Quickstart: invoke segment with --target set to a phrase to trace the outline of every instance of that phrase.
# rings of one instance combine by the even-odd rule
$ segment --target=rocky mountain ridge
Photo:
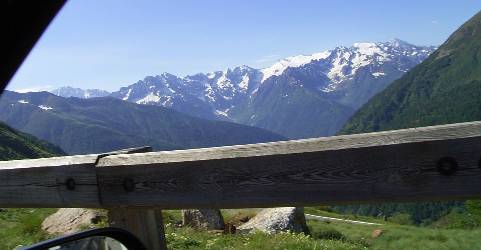
[[[149,76],[110,94],[110,96],[138,104],[155,105],[170,108],[197,117],[214,120],[224,120],[264,128],[281,134],[290,138],[301,138],[332,135],[337,132],[346,120],[364,103],[410,69],[424,60],[435,48],[426,46],[418,46],[396,39],[388,42],[366,43],[356,43],[350,47],[339,46],[333,49],[310,55],[302,55],[285,58],[267,68],[255,69],[245,65],[222,71],[203,73],[181,77],[166,72],[156,76]]]

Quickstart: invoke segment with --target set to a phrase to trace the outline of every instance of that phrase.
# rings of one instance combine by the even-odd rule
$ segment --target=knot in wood
[[[454,158],[450,157],[444,157],[440,159],[437,164],[437,170],[443,175],[448,176],[453,174],[457,171],[458,167],[457,161]]]
[[[128,192],[130,192],[134,191],[135,187],[135,183],[134,183],[133,179],[129,178],[125,178],[123,182],[123,186],[125,191]]]
[[[75,190],[76,184],[74,179],[72,178],[68,178],[65,183],[67,189],[72,191]]]

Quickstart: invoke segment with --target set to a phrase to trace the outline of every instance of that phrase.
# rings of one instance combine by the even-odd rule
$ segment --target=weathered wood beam
[[[224,147],[106,156],[98,160],[95,170],[98,187],[97,201],[93,194],[88,194],[92,201],[89,206],[111,207],[206,208],[212,207],[225,208],[288,206],[302,206],[320,204],[341,204],[365,202],[409,201],[456,199],[481,197],[481,170],[479,164],[481,153],[481,121],[365,134]],[[14,179],[23,176],[21,184],[15,184],[19,179],[4,183],[4,170],[0,170],[0,208],[6,204],[17,206],[27,203],[33,206],[46,206],[39,200],[25,194],[26,201],[21,202],[16,198],[23,194],[23,185],[37,185],[38,177],[29,178],[36,168],[50,168],[53,174],[57,168],[65,169],[60,179],[72,175],[81,164],[42,167],[45,160],[23,161],[0,163],[0,168],[4,167],[19,171]],[[67,197],[64,192],[55,191],[52,195],[58,198],[48,200],[51,206],[64,206],[72,201],[66,202],[57,197]],[[7,188],[20,190],[21,194],[5,197],[4,192]],[[41,183],[53,183],[51,179]]]
[[[81,156],[73,156],[48,158],[28,160],[17,160],[0,162],[0,207],[101,207],[99,200],[99,192],[97,186],[97,178],[94,163],[98,155],[83,155]]]
[[[291,206],[369,202],[434,200],[443,199],[458,199],[481,196],[481,170],[478,165],[481,154],[481,122],[474,122],[385,132],[281,142],[213,148],[114,156],[103,158],[98,165],[99,186],[104,206],[158,206],[164,208],[200,208],[214,207],[225,208]],[[451,175],[442,175],[437,166],[440,159],[448,159],[443,165],[449,164],[449,158],[457,161],[458,169]]]

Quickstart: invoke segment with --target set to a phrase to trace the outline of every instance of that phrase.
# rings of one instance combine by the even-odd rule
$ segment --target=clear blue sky
[[[309,54],[332,48],[339,45],[350,45],[355,42],[366,41],[384,41],[397,38],[419,45],[439,45],[459,26],[481,9],[481,0],[460,0],[452,1],[430,0],[378,1],[362,0],[295,0],[151,0],[126,1],[112,0],[70,0],[49,27],[10,84],[9,89],[42,88],[68,85],[85,88],[99,88],[111,90],[134,83],[146,76],[168,72],[182,76],[189,74],[219,70],[244,64],[259,68],[268,66],[280,58],[300,54]]]

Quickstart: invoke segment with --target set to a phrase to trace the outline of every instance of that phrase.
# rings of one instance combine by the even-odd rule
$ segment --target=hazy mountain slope
[[[341,133],[356,133],[440,124],[479,120],[481,119],[481,11],[463,25],[449,37],[447,41],[427,59],[409,72],[371,100],[353,116],[343,129]]]
[[[271,78],[265,82],[255,97],[248,102],[232,110],[232,116],[236,117],[236,121],[241,123],[263,128],[285,135],[291,138],[305,138],[333,134],[338,131],[348,118],[355,111],[350,107],[346,106],[322,97],[300,85],[299,81],[294,77],[289,74],[284,74],[280,76]]]
[[[64,98],[45,92],[20,94],[15,92],[5,91],[0,100],[0,119],[13,127],[58,145],[70,154],[96,153],[131,147],[147,145],[153,146],[157,150],[164,150],[228,145],[283,140],[284,137],[262,129],[220,121],[211,121],[192,117],[173,110],[155,106],[135,104],[113,98],[94,98],[90,99]]]
[[[0,122],[0,160],[9,160],[29,158],[37,158],[50,157],[58,155],[63,155],[64,153],[61,149],[56,146],[46,142],[38,139],[30,135],[23,133],[13,129],[5,124]]]

